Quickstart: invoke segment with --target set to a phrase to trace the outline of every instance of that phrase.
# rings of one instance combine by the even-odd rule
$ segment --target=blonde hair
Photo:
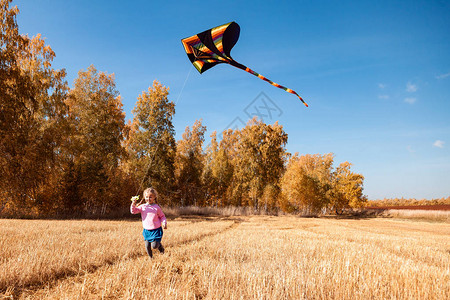
[[[158,197],[158,193],[154,188],[150,187],[146,189],[145,189],[143,193],[145,199],[145,195],[149,193],[154,194],[155,196],[155,202],[157,201]]]

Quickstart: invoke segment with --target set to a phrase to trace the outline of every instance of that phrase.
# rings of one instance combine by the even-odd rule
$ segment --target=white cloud
[[[418,100],[415,98],[405,98],[404,101],[405,102],[409,104],[413,104]]]
[[[437,79],[444,79],[448,77],[450,77],[450,73],[446,73],[446,74],[437,75],[436,78]]]
[[[379,95],[378,98],[381,99],[386,100],[390,98],[390,96],[388,95]]]
[[[406,91],[412,93],[417,91],[418,89],[417,85],[413,84],[410,82],[408,82],[406,86]]]
[[[416,152],[409,144],[407,147],[407,151],[410,153],[415,153]]]
[[[387,85],[382,83],[379,83],[378,86],[380,89],[385,89]]]
[[[434,147],[440,148],[444,148],[444,146],[445,142],[440,140],[436,140],[433,144]]]

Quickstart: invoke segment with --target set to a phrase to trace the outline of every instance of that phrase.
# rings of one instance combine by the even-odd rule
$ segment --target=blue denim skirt
[[[152,242],[155,241],[161,242],[161,240],[163,236],[163,232],[162,227],[159,227],[159,228],[151,230],[148,230],[144,228],[143,231],[144,240]]]

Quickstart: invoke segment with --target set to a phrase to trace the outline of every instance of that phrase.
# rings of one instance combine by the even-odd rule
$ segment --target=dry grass
[[[4,298],[13,295],[17,298],[30,299],[265,299],[450,299],[450,224],[386,219],[340,220],[335,219],[258,216],[244,216],[239,219],[201,218],[181,218],[171,221],[164,237],[166,253],[151,260],[145,255],[139,222],[83,221],[26,221],[0,220],[1,248],[0,280]]]
[[[144,254],[141,221],[55,221],[23,220],[0,220],[0,291],[5,291],[14,294],[15,290],[37,286],[61,278],[93,272],[100,267],[113,264],[119,261],[133,259]],[[169,247],[174,245],[186,243],[206,235],[216,233],[233,224],[234,221],[210,222],[195,220],[188,221],[175,221],[170,224],[172,231],[166,231],[167,240],[165,244]],[[172,232],[179,233],[173,237]]]
[[[437,221],[441,221],[445,222],[450,223],[450,211],[438,210],[424,210],[394,209],[390,209],[383,212],[383,216],[391,217],[396,218],[415,219],[419,219]]]
[[[239,207],[235,206],[219,207],[209,207],[187,206],[184,207],[170,207],[164,208],[165,214],[171,216],[184,216],[188,215],[207,216],[240,216],[263,215],[281,215],[284,213],[281,211],[266,212],[263,207],[256,210],[252,207]]]

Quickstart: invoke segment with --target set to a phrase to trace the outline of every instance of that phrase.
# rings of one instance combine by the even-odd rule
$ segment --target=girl
[[[147,188],[143,193],[146,204],[136,206],[136,203],[139,197],[132,197],[132,203],[130,208],[131,214],[136,214],[140,213],[141,215],[143,227],[143,234],[145,241],[145,246],[148,254],[152,259],[152,249],[158,249],[160,253],[164,253],[164,248],[161,243],[163,232],[162,227],[167,230],[167,221],[165,216],[158,204],[156,204],[157,196],[157,191],[152,188]]]

